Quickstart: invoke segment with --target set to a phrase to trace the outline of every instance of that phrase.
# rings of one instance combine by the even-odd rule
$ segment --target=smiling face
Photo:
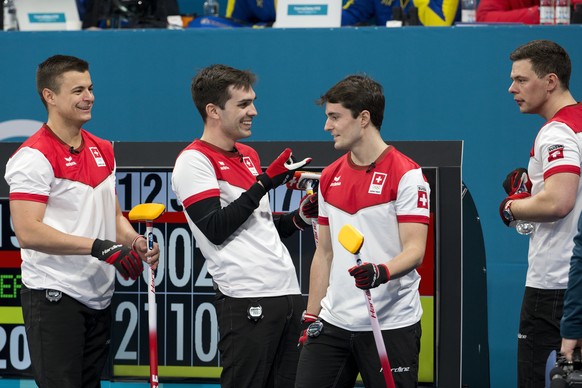
[[[79,127],[91,119],[91,115],[92,107],[94,102],[93,87],[89,72],[68,71],[59,76],[58,80],[60,83],[58,90],[44,89],[43,94],[49,110],[49,115],[56,115],[60,121],[67,122]]]
[[[540,114],[543,110],[543,108],[549,97],[549,74],[541,78],[538,77],[532,68],[532,64],[529,59],[513,61],[511,73],[512,82],[508,90],[513,96],[520,109],[520,113],[527,113]]]
[[[224,110],[217,106],[216,107],[220,120],[220,126],[224,135],[233,141],[237,141],[250,136],[253,118],[258,114],[254,104],[256,94],[251,86],[246,90],[243,88],[237,88],[229,86],[230,98],[225,104]]]
[[[343,106],[339,103],[328,103],[326,105],[326,113],[327,119],[325,123],[324,130],[328,132],[333,136],[335,149],[342,150],[351,150],[362,138],[361,112],[356,118],[353,118],[351,111]]]

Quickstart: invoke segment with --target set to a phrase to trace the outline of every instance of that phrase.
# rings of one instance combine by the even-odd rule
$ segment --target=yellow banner
[[[19,305],[15,307],[0,307],[0,324],[6,324],[19,325],[24,324],[22,312],[22,309]]]
[[[222,369],[221,367],[181,366],[158,366],[158,375],[163,378],[165,376],[188,378],[214,378],[219,379]],[[148,377],[150,373],[149,365],[140,366],[128,365],[113,365],[113,375],[117,377],[122,377],[141,376]]]

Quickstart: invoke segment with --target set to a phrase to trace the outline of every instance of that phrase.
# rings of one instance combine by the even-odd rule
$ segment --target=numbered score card
[[[126,215],[137,204],[149,202],[163,203],[167,212],[154,222],[154,234],[159,244],[161,255],[155,278],[157,313],[159,378],[218,379],[221,371],[218,347],[218,322],[213,302],[215,294],[211,277],[207,272],[206,261],[193,238],[182,209],[171,188],[171,169],[120,169],[117,173],[117,192],[121,208]],[[149,378],[147,275],[145,268],[142,276],[134,281],[116,277],[116,290],[112,302],[113,324],[110,359],[110,378]],[[0,374],[7,376],[22,376],[30,373],[30,362],[20,304],[20,260],[19,247],[11,225],[7,199],[0,199],[0,209],[2,236],[0,254]],[[433,377],[434,355],[433,321],[434,291],[433,277],[434,246],[430,246],[423,265],[421,291],[424,311],[421,369],[426,371],[424,381],[431,381]],[[303,295],[307,296],[310,263],[315,249],[313,233],[295,233],[284,241],[293,259]],[[303,192],[290,190],[283,186],[269,193],[272,211],[287,212],[298,208]],[[134,227],[142,234],[146,225],[135,223]]]
[[[192,236],[182,209],[171,188],[171,170],[151,171],[130,171],[120,170],[118,174],[117,191],[121,207],[126,212],[139,203],[150,202],[163,203],[166,207],[166,212],[154,222],[154,233],[161,249],[161,258],[155,278],[158,325],[159,375],[165,377],[218,379],[221,371],[218,347],[218,322],[213,302],[215,294],[211,277],[208,273],[205,259]],[[113,301],[114,326],[113,345],[113,375],[117,377],[147,376],[149,368],[147,313],[147,274],[144,270],[142,277],[136,281],[126,281],[118,275],[115,295]],[[305,283],[302,291],[306,296],[309,266],[315,247],[312,233],[297,233],[284,241],[293,258],[300,283]],[[285,212],[296,209],[303,193],[281,187],[270,193],[271,204],[275,212]],[[142,234],[146,226],[134,224]]]
[[[213,301],[215,294],[211,277],[207,272],[206,261],[194,241],[182,209],[171,189],[171,170],[134,169],[130,170],[119,169],[117,173],[117,192],[121,208],[125,215],[136,205],[147,202],[163,203],[166,207],[166,212],[154,222],[154,234],[159,244],[161,253],[155,280],[157,310],[159,377],[217,379],[221,372],[218,348],[218,324]],[[20,248],[11,224],[8,198],[0,198],[0,339],[0,376],[31,376],[31,365],[20,301],[21,278],[20,271]],[[146,269],[136,281],[125,280],[117,274],[112,307],[113,325],[110,358],[110,377],[148,378],[149,374],[147,279]],[[285,241],[295,262],[298,279],[306,278],[309,267],[301,265],[301,257],[311,257],[314,249],[313,233],[297,234]],[[288,190],[284,187],[270,193],[274,211],[287,211],[298,207],[302,192]],[[142,234],[145,230],[145,224],[133,223],[134,227]]]

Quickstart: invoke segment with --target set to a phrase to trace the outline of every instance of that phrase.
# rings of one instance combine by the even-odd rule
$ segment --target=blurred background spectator
[[[539,0],[480,0],[477,9],[477,22],[493,22],[511,23],[536,24],[540,24]],[[571,19],[571,23],[582,23],[582,0],[571,0],[572,4]]]
[[[347,0],[343,7],[341,26],[350,26],[373,25],[385,26],[387,21],[394,20],[402,20],[404,25],[449,26],[458,18],[459,0]],[[228,0],[226,17],[241,22],[262,26],[271,26],[275,21],[276,13],[274,0]]]
[[[481,0],[478,5],[477,10],[477,22],[517,22],[527,24],[539,24],[540,19],[539,14],[539,0]]]
[[[167,28],[167,15],[180,15],[177,0],[76,0],[83,23],[83,28],[163,28]]]
[[[349,0],[344,6],[342,14],[342,26],[365,25],[372,24],[380,26],[384,26],[388,20],[402,20],[404,25],[445,26],[450,26],[457,18],[459,4],[459,0],[357,0]]]

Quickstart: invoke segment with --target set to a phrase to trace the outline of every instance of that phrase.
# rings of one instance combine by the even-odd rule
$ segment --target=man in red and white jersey
[[[21,301],[34,378],[39,386],[45,388],[62,388],[99,387],[101,373],[108,355],[111,323],[110,303],[113,295],[116,269],[126,279],[136,279],[143,270],[142,260],[156,267],[159,254],[158,246],[148,254],[145,239],[141,238],[122,214],[115,191],[115,163],[112,145],[81,128],[90,119],[94,100],[88,62],[71,56],[55,55],[39,64],[36,75],[38,92],[48,112],[48,119],[41,129],[24,142],[7,163],[5,178],[10,187],[10,209],[15,233],[21,248],[22,266],[22,282]]]
[[[500,206],[500,215],[506,225],[513,225],[517,220],[530,222],[534,225],[529,241],[528,264],[524,296],[522,302],[518,340],[518,387],[544,387],[546,361],[551,351],[561,349],[560,322],[563,311],[563,299],[568,280],[568,271],[579,217],[582,210],[582,182],[580,178],[580,168],[582,164],[582,104],[576,102],[569,90],[571,63],[567,52],[556,43],[545,40],[536,40],[520,46],[509,55],[512,63],[511,76],[512,82],[509,90],[522,113],[538,114],[546,121],[536,136],[530,155],[528,169],[517,169],[508,174],[504,184],[508,197],[503,200]]]
[[[370,289],[396,386],[401,387],[413,387],[417,386],[421,330],[420,322],[422,311],[418,289],[420,277],[415,268],[420,265],[424,256],[428,229],[430,188],[418,164],[383,141],[379,131],[383,121],[385,102],[382,86],[367,76],[351,75],[339,82],[321,97],[320,103],[325,105],[327,119],[324,129],[333,136],[335,149],[349,151],[322,171],[319,187],[319,240],[311,268],[308,306],[303,319],[305,326],[311,323],[307,335],[299,339],[304,344],[298,368],[297,387],[353,387],[359,372],[366,387],[385,387],[385,381],[375,343],[367,307],[361,289]],[[360,253],[363,263],[358,268],[353,254],[344,249],[338,240],[338,233],[345,224],[352,224],[365,236],[365,242]]]
[[[216,293],[216,306],[220,336],[219,348],[222,362],[221,386],[231,388],[294,387],[298,353],[296,342],[301,314],[305,305],[301,295],[293,262],[281,239],[311,224],[308,214],[317,215],[315,196],[306,196],[301,202],[300,209],[285,215],[273,216],[266,192],[288,181],[295,170],[307,164],[310,158],[295,163],[291,150],[287,148],[263,173],[258,154],[250,146],[237,142],[251,135],[252,122],[257,113],[254,103],[256,95],[252,87],[255,81],[255,74],[223,65],[213,65],[199,71],[192,81],[192,97],[204,123],[202,137],[194,141],[181,152],[176,161],[172,176],[172,187],[183,207],[188,222],[196,241],[207,261],[208,272],[212,275]]]

